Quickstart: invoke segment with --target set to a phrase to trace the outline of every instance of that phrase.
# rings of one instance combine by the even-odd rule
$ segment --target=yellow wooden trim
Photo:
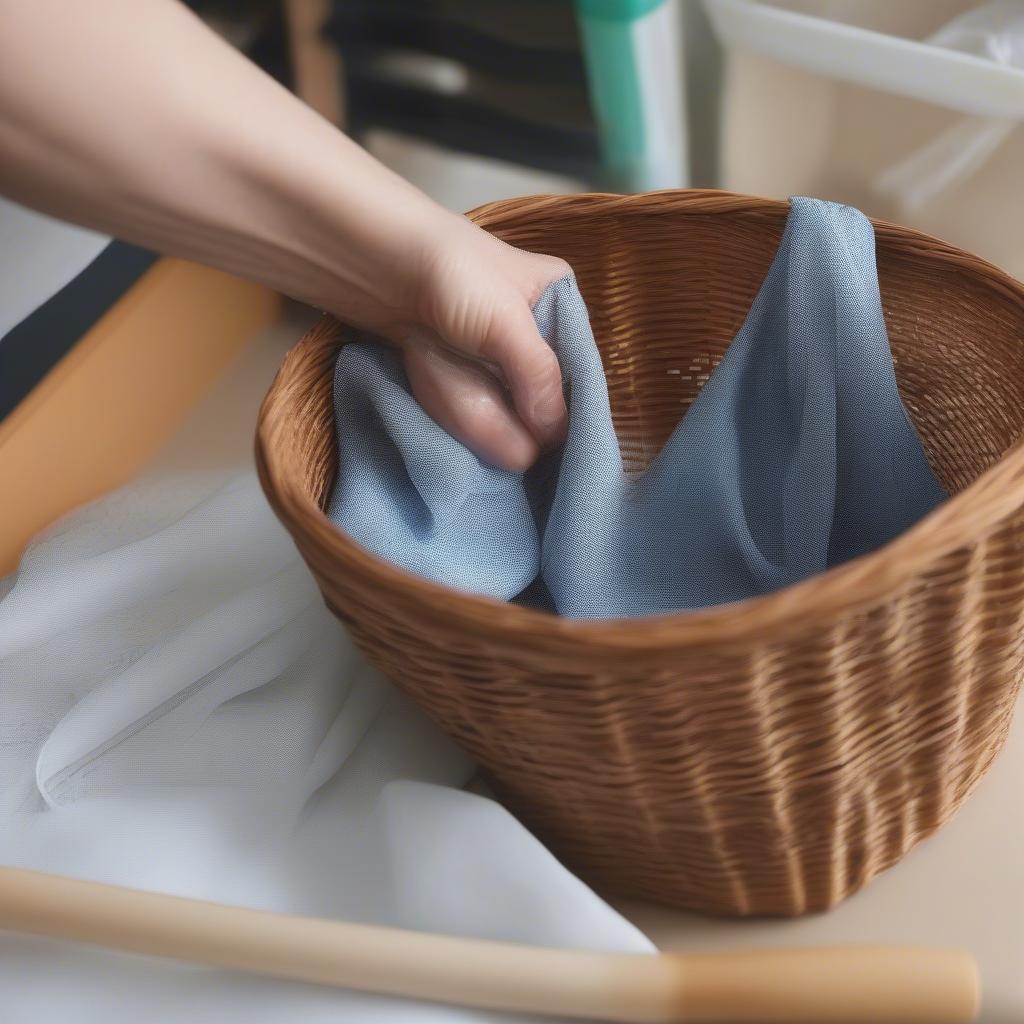
[[[193,263],[165,258],[156,263],[72,349],[0,425],[0,576],[12,570],[29,538],[69,510],[126,482],[145,464],[259,329],[276,319],[280,298],[264,288]]]

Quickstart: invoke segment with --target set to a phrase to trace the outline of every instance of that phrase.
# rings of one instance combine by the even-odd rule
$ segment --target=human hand
[[[408,258],[398,259],[396,266],[410,283],[398,291],[405,310],[378,312],[362,301],[352,312],[401,349],[412,390],[422,406],[437,422],[488,462],[518,472],[534,462],[540,449],[561,443],[565,436],[567,417],[557,356],[538,333],[531,309],[549,284],[572,272],[562,259],[519,250],[491,236],[462,217],[445,213],[430,231],[428,244],[406,246]]]

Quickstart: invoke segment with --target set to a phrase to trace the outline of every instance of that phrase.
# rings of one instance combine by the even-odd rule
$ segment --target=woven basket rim
[[[733,644],[768,635],[780,640],[821,626],[824,620],[871,606],[938,563],[947,554],[966,547],[1024,504],[1024,437],[1017,440],[996,463],[894,540],[874,551],[778,591],[712,607],[624,619],[570,619],[490,598],[461,592],[413,574],[366,551],[334,525],[288,469],[274,443],[274,434],[287,417],[287,377],[299,353],[308,345],[323,345],[334,324],[329,318],[307,333],[289,353],[260,409],[256,434],[256,463],[264,491],[302,549],[309,548],[345,567],[345,573],[373,588],[379,599],[417,604],[422,613],[473,632],[486,631],[496,645],[544,644],[548,655],[560,647],[569,657],[582,643],[592,650],[629,656]],[[502,219],[542,212],[570,217],[623,207],[639,213],[744,214],[776,220],[788,211],[789,202],[710,190],[669,190],[629,195],[594,193],[532,196],[489,203],[466,215],[486,228],[502,227]],[[896,246],[907,256],[922,255],[982,276],[994,290],[1003,292],[1024,309],[1024,285],[985,260],[917,230],[870,218],[878,239]]]

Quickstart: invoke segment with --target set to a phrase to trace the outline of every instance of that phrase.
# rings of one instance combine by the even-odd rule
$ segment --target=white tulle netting
[[[537,943],[638,951],[652,948],[643,936],[567,872],[502,807],[461,790],[472,767],[423,717],[362,661],[324,606],[291,541],[273,517],[251,473],[195,473],[141,481],[69,516],[31,544],[16,575],[0,583],[0,862],[131,886],[294,912]],[[0,998],[4,1022],[181,1021],[265,1022],[486,1020],[486,1015],[286,984],[4,934],[0,938]]]

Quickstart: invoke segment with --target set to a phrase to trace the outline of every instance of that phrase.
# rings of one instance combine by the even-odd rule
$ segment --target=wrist
[[[337,130],[317,119],[313,130],[289,147],[287,141],[255,162],[257,202],[265,213],[259,220],[268,251],[290,282],[276,286],[353,324],[387,334],[397,333],[418,319],[417,300],[421,270],[441,238],[463,219],[449,212],[377,162]],[[249,161],[245,174],[252,174],[253,163]]]

